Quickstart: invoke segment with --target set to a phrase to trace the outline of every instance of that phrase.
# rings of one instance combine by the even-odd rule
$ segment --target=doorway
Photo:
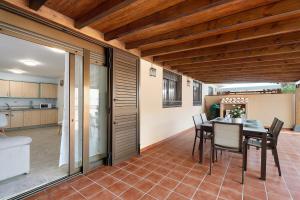
[[[4,51],[10,55],[6,57],[3,51],[0,61],[5,67],[0,68],[0,114],[5,117],[6,123],[4,130],[0,137],[0,143],[13,143],[15,139],[24,139],[24,145],[15,150],[25,161],[26,168],[20,170],[16,168],[15,173],[5,176],[6,172],[15,168],[12,163],[14,162],[7,149],[0,149],[0,163],[8,163],[5,165],[1,164],[0,177],[0,199],[4,199],[30,192],[39,187],[43,187],[77,173],[85,172],[103,164],[103,160],[107,158],[108,122],[108,88],[109,84],[108,79],[109,70],[105,65],[105,54],[98,53],[83,54],[83,49],[70,50],[70,45],[65,48],[60,42],[59,45],[40,42],[36,43],[28,40],[23,36],[21,38],[0,34],[1,45],[6,44]],[[23,64],[20,60],[27,60],[27,65]],[[86,93],[89,97],[87,102],[84,97]],[[89,60],[88,71],[86,63],[87,58]],[[23,48],[23,53],[17,54]],[[20,155],[20,148],[24,154]],[[85,77],[89,77],[87,82]]]

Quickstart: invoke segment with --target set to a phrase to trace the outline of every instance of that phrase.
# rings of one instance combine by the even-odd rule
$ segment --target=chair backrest
[[[203,122],[201,117],[200,114],[198,114],[193,116],[192,116],[194,124],[196,129],[199,128],[199,127]]]
[[[205,113],[202,113],[200,114],[203,122],[204,123],[208,121],[207,117]]]
[[[275,145],[277,145],[279,135],[281,131],[284,124],[285,123],[280,120],[278,120],[274,128],[272,133]]]
[[[214,145],[222,147],[228,149],[236,150],[241,152],[242,150],[243,130],[243,124],[234,123],[214,122],[213,123],[213,131],[214,141]]]
[[[277,122],[278,122],[279,119],[275,117],[274,118],[269,130],[270,130],[271,134],[272,133],[275,127]]]
[[[7,126],[8,122],[6,115],[2,113],[0,113],[0,128],[3,128]]]

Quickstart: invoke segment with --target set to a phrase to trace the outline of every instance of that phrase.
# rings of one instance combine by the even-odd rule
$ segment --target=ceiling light
[[[27,73],[26,71],[19,69],[8,69],[8,71],[16,74],[20,74]]]
[[[60,54],[66,53],[64,50],[52,47],[48,47],[49,49],[56,53],[62,53]]]
[[[18,61],[28,66],[36,66],[42,64],[40,62],[30,59],[22,59],[24,60],[20,60]]]

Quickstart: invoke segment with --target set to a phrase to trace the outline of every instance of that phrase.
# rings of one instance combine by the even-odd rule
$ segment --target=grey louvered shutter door
[[[113,101],[112,118],[113,122],[112,131],[112,158],[113,164],[129,158],[139,153],[139,131],[138,122],[139,124],[138,115],[138,73],[139,59],[132,55],[122,51],[114,49],[113,56]]]

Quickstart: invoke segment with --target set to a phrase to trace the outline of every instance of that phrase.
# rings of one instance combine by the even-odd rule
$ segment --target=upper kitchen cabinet
[[[57,98],[57,85],[55,84],[51,84],[41,83],[40,86],[40,98]]]
[[[9,81],[9,89],[10,97],[28,98],[39,98],[39,83],[22,82],[18,81]]]
[[[23,97],[23,82],[15,81],[10,81],[9,92],[10,90],[10,96],[13,97]]]
[[[23,94],[22,96],[26,98],[39,98],[39,85],[40,84],[36,83],[23,82],[22,89]]]
[[[3,97],[8,97],[9,95],[9,81],[5,80],[0,80],[0,96]]]

